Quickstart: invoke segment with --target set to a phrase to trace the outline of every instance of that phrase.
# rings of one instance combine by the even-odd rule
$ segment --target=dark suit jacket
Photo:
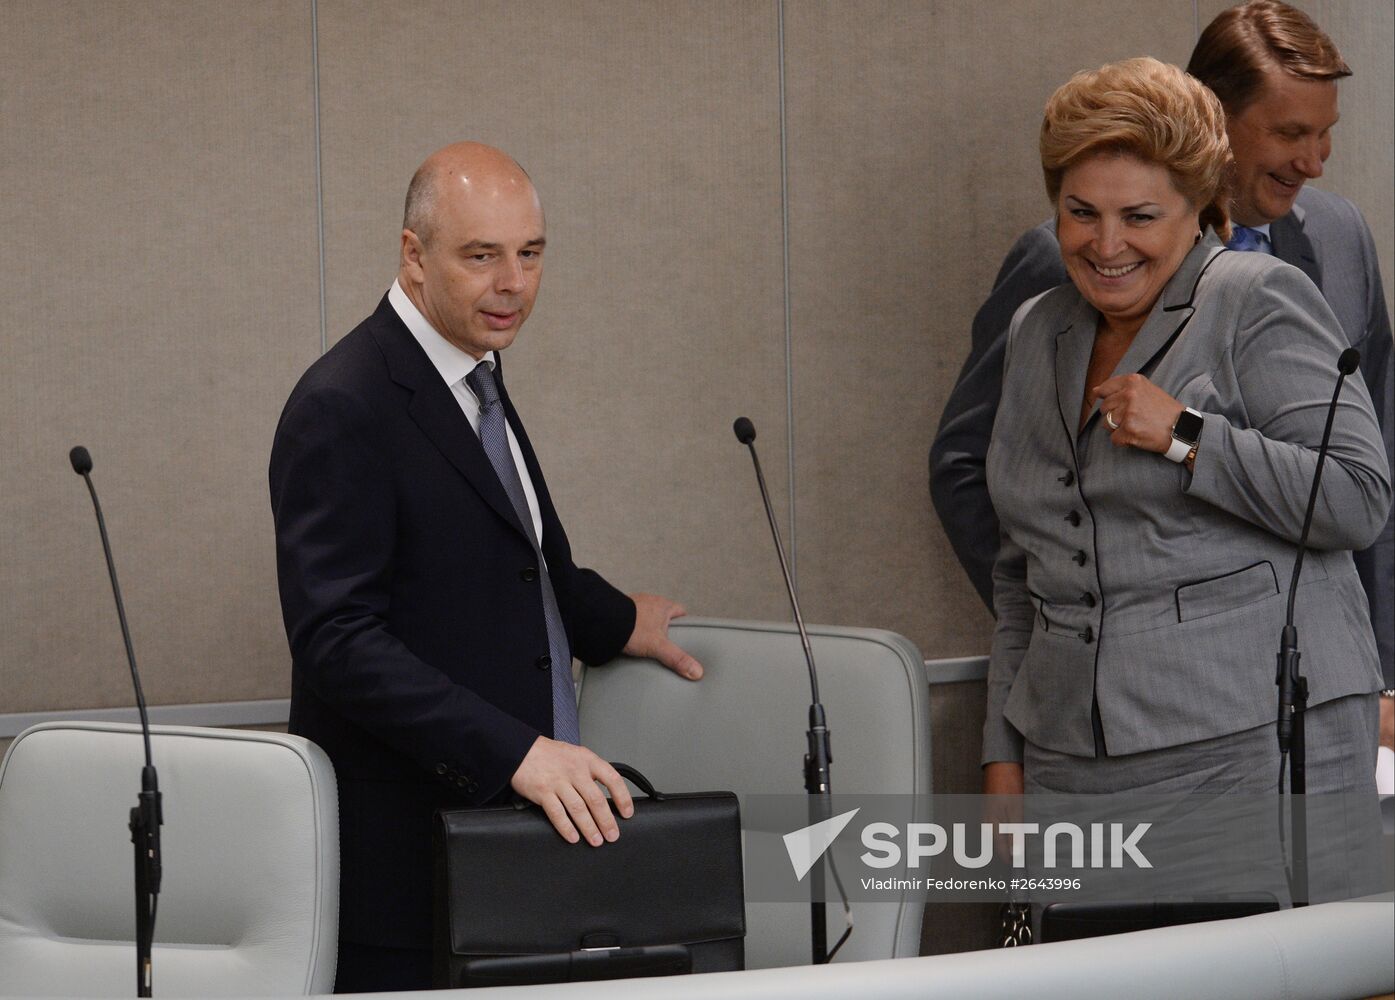
[[[552,734],[551,684],[548,646],[536,556],[482,447],[450,390],[385,297],[375,313],[312,365],[291,393],[277,429],[269,467],[281,600],[293,661],[290,730],[323,746],[336,767],[341,797],[341,937],[396,948],[430,946],[430,820],[438,807],[484,803],[509,794],[509,780],[538,734]],[[593,572],[577,568],[530,444],[497,370],[504,405],[537,493],[543,528],[542,545],[574,654],[590,664],[618,654],[634,627],[634,603]]]
[[[973,321],[971,350],[944,410],[929,457],[930,492],[939,517],[962,565],[985,603],[993,607],[992,569],[999,547],[999,524],[986,489],[985,462],[1002,388],[1003,355],[1010,321],[1024,301],[1067,281],[1052,221],[1048,221],[1023,234],[1007,254],[992,291]],[[1276,256],[1304,271],[1319,289],[1337,317],[1349,343],[1362,352],[1360,370],[1371,395],[1381,429],[1388,464],[1395,466],[1395,351],[1374,245],[1368,226],[1354,205],[1341,197],[1305,185],[1292,212],[1271,224],[1271,236]],[[1354,555],[1367,598],[1386,686],[1395,686],[1395,518],[1392,514],[1376,543]]]

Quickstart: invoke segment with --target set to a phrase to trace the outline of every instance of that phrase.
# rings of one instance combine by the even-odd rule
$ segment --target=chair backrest
[[[804,794],[802,765],[811,692],[802,647],[793,625],[686,618],[671,625],[670,636],[705,664],[706,679],[693,685],[649,660],[622,659],[584,672],[579,717],[585,743],[601,755],[637,766],[662,791],[721,789],[743,794]],[[839,794],[898,794],[928,796],[931,790],[929,710],[923,660],[913,644],[897,634],[879,630],[810,626],[809,631],[831,737],[833,790]],[[746,968],[765,968],[810,962],[808,905],[747,899]],[[856,929],[836,961],[913,956],[918,953],[923,905],[909,898],[901,902],[853,903]],[[829,945],[842,933],[840,907],[829,905]],[[752,836],[776,836],[746,829],[748,855]]]
[[[153,726],[152,752],[163,798],[163,881],[158,901],[153,967],[154,995],[235,995],[328,993],[332,988],[336,961],[339,863],[337,796],[333,768],[323,751],[300,737],[251,731]],[[65,996],[132,996],[135,991],[133,849],[126,823],[138,796],[144,753],[138,725],[57,722],[31,727],[14,740],[0,765],[0,995]]]

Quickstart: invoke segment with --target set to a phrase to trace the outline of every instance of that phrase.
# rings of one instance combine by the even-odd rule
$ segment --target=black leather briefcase
[[[440,811],[435,827],[435,986],[447,988],[588,980],[743,969],[745,924],[739,807],[731,792],[660,794],[634,769],[615,763],[616,769],[640,789],[632,818],[620,821],[620,839],[597,848],[564,842],[538,807],[525,803],[487,808]]]

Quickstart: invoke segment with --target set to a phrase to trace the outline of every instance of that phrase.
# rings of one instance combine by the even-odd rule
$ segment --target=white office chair
[[[336,958],[339,860],[337,798],[333,767],[321,749],[298,737],[264,732],[153,726],[153,758],[163,796],[163,885],[159,896],[153,960],[154,994],[199,996],[326,993],[332,990]],[[59,996],[134,996],[135,990],[133,851],[127,826],[129,809],[136,804],[144,755],[139,726],[115,724],[51,723],[30,728],[16,737],[0,766],[0,995]]]
[[[741,795],[804,794],[801,764],[811,692],[801,644],[793,625],[686,618],[671,625],[670,636],[706,666],[706,678],[694,685],[649,660],[621,659],[583,674],[579,719],[585,744],[601,755],[636,766],[662,791],[725,789]],[[882,630],[811,626],[809,630],[833,746],[832,785],[835,794],[890,794],[926,796],[931,792],[929,705],[923,658],[906,638]],[[808,904],[747,899],[746,969],[807,964],[810,960]],[[924,905],[908,897],[899,902],[853,903],[856,928],[835,962],[917,956]],[[843,929],[838,905],[827,906],[830,947]],[[746,833],[748,859],[753,834],[749,829]]]

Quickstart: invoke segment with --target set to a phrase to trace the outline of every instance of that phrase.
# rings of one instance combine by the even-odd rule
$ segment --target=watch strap
[[[1190,456],[1194,458],[1194,453],[1199,441],[1200,432],[1193,440],[1181,436],[1177,433],[1176,424],[1174,424],[1171,443],[1164,455],[1170,462],[1181,463]],[[1186,414],[1190,414],[1197,418],[1198,424],[1202,419],[1202,414],[1187,406],[1182,412]]]
[[[1180,438],[1174,437],[1167,451],[1164,455],[1169,461],[1176,463],[1181,463],[1187,456],[1193,447],[1193,444]]]

